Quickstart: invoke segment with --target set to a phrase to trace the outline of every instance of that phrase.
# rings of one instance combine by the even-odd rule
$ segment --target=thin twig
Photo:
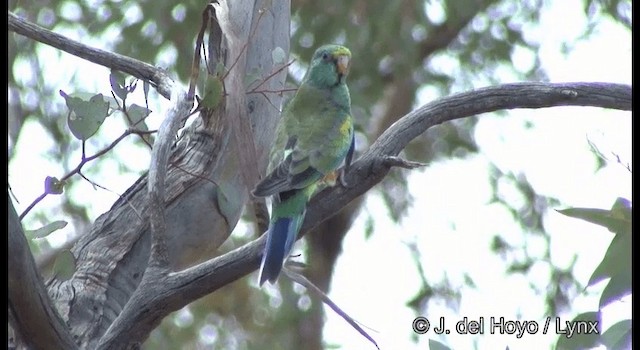
[[[283,65],[263,79],[258,85],[251,89],[248,93],[254,92],[258,92],[257,89],[276,75],[280,73],[283,70],[287,68],[297,60],[293,59],[291,61],[286,64]],[[266,92],[270,90],[262,90]],[[293,91],[298,90],[296,89],[292,89]]]
[[[38,196],[23,212],[19,217],[20,220],[22,220],[33,208],[36,205],[48,195],[48,192],[45,191],[45,192]]]
[[[138,134],[138,135],[155,133],[157,131],[147,131],[131,129],[127,129],[126,131],[110,144],[110,145],[91,156],[87,157],[85,156],[84,147],[84,141],[83,144],[81,160],[77,166],[62,177],[58,182],[64,183],[75,174],[79,174],[84,177],[81,173],[83,166],[92,161],[109,152],[120,142],[128,136],[132,134]],[[32,202],[19,216],[21,221],[32,209],[50,193],[46,190]]]
[[[280,94],[288,92],[294,92],[298,90],[297,88],[284,88],[286,89],[271,90],[267,89],[263,90],[252,90],[248,92],[247,93],[247,94],[256,93],[260,94],[271,93]]]
[[[340,186],[326,188],[312,198],[307,208],[306,216],[300,230],[299,239],[323,221],[329,219],[357,197],[363,194],[384,179],[390,169],[383,163],[386,155],[396,156],[414,139],[432,127],[445,122],[499,110],[519,108],[542,108],[567,105],[590,106],[627,110],[632,110],[632,90],[630,85],[599,83],[524,83],[495,86],[445,97],[418,108],[401,118],[384,132],[350,167],[349,176],[354,186],[347,188]],[[143,340],[150,330],[172,311],[178,310],[193,301],[217,290],[256,270],[259,266],[266,239],[264,235],[257,239],[229,252],[197,265],[178,272],[168,274],[161,282],[153,285],[154,293],[138,294],[127,303],[123,311],[107,330],[100,343],[106,348],[119,348],[128,342],[120,339]],[[577,96],[571,97],[561,91],[568,90],[577,92]],[[182,235],[181,227],[171,234]]]
[[[317,296],[327,305],[357,331],[372,343],[374,344],[377,349],[380,349],[376,341],[351,317],[333,302],[327,295],[304,276],[290,269],[285,265],[283,268],[283,272],[292,280],[308,289],[313,294]]]

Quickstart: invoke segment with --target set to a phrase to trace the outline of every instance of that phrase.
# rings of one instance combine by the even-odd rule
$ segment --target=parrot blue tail
[[[261,285],[266,281],[275,282],[282,268],[285,259],[289,254],[295,241],[301,218],[299,217],[294,218],[284,217],[277,219],[271,223],[267,235],[267,241],[263,255],[260,271],[259,284]]]

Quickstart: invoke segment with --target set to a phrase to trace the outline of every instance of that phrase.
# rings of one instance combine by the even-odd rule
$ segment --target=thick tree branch
[[[168,166],[171,147],[174,144],[177,133],[181,126],[184,119],[189,113],[193,105],[193,99],[188,99],[186,91],[175,90],[171,99],[173,103],[160,127],[155,141],[153,146],[148,176],[148,190],[150,201],[150,221],[152,241],[149,267],[166,269],[169,265],[169,261],[166,236],[165,195],[165,182]]]
[[[219,6],[215,6],[215,15],[225,38],[226,47],[212,49],[227,52],[229,62],[224,62],[225,68],[224,86],[226,94],[221,103],[212,110],[216,113],[201,113],[200,119],[207,128],[207,132],[186,133],[185,140],[210,133],[221,145],[207,152],[216,160],[210,165],[214,174],[195,190],[215,205],[214,213],[198,213],[200,221],[197,225],[201,231],[220,237],[228,237],[239,218],[242,207],[247,201],[249,195],[245,179],[238,174],[243,171],[239,154],[247,152],[245,144],[254,142],[238,140],[232,133],[240,131],[253,138],[252,127],[262,131],[255,134],[257,146],[251,146],[258,154],[249,162],[255,173],[265,163],[267,154],[264,150],[270,142],[272,134],[269,129],[274,123],[268,119],[277,117],[277,111],[264,96],[256,94],[245,94],[244,76],[252,69],[260,69],[265,77],[271,69],[273,47],[280,47],[288,53],[289,30],[289,1],[246,1],[218,2]],[[132,294],[96,344],[98,349],[118,349],[142,343],[159,322],[179,305],[182,298],[176,295],[166,295],[164,286],[174,279],[164,271],[149,274],[150,269]],[[169,240],[191,235],[187,229],[170,223],[171,208],[196,206],[200,210],[202,198],[194,201],[181,198],[180,202],[167,200],[167,221]],[[283,86],[286,74],[284,70],[272,76],[270,81],[265,83],[268,88],[275,90]],[[171,304],[163,303],[154,309],[147,309],[151,299],[173,299]],[[243,114],[252,118],[240,122]],[[227,3],[231,14],[225,15]],[[240,129],[232,130],[233,122]],[[192,157],[190,153],[185,153],[186,158]],[[203,192],[202,187],[212,189]],[[279,106],[279,98],[274,99]],[[201,236],[203,240],[211,237]],[[199,245],[207,245],[206,241]]]
[[[88,46],[39,26],[23,19],[8,11],[8,26],[9,30],[45,44],[49,45],[71,54],[102,66],[129,74],[145,81],[149,81],[163,97],[170,99],[172,90],[175,83],[163,70],[141,61],[129,57]]]
[[[307,214],[299,238],[325,220],[333,216],[354,199],[364,193],[383,179],[395,162],[389,162],[413,139],[431,127],[448,121],[500,110],[522,108],[542,108],[560,106],[590,106],[631,111],[631,87],[626,85],[603,83],[518,83],[480,89],[443,98],[425,105],[406,115],[384,132],[372,146],[352,166],[346,181],[355,186],[347,188],[340,186],[326,189],[314,197],[308,207]],[[170,313],[213,291],[246,275],[258,268],[265,238],[264,234],[258,239],[230,252],[183,271],[170,274],[155,286],[154,292],[131,299],[128,305],[132,308],[130,321],[134,324],[155,324]],[[132,336],[125,328],[115,333],[124,338]]]
[[[229,57],[234,60],[232,65],[228,69],[224,81],[225,91],[235,97],[228,100],[226,106],[227,116],[233,116],[231,123],[231,129],[236,149],[243,150],[237,154],[240,167],[240,175],[243,180],[244,191],[248,193],[251,188],[258,182],[259,178],[258,170],[256,166],[257,162],[256,148],[254,143],[250,120],[247,112],[246,105],[244,75],[247,57],[247,47],[254,36],[257,25],[264,14],[264,10],[258,12],[255,26],[246,39],[240,37],[235,33],[239,32],[234,26],[228,3],[224,1],[212,4],[215,9],[217,20],[227,45],[224,49],[228,50]]]
[[[10,323],[20,335],[20,341],[25,342],[29,348],[40,349],[73,349],[77,348],[65,324],[53,307],[38,271],[28,245],[19,219],[12,202],[8,197],[8,223],[9,227],[8,238],[9,253],[8,258],[8,304]]]

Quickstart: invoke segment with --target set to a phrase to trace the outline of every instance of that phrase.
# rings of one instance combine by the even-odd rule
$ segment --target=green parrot
[[[260,286],[266,281],[275,282],[282,268],[284,261],[289,255],[305,216],[306,205],[320,184],[325,183],[333,184],[337,177],[337,170],[344,161],[345,169],[350,166],[354,149],[354,129],[349,91],[346,83],[351,57],[350,49],[337,45],[326,45],[318,48],[315,52],[300,87],[284,109],[277,127],[275,140],[271,150],[269,163],[266,177],[260,181],[252,192],[255,197],[272,196],[272,208],[265,249],[262,258],[259,281]]]

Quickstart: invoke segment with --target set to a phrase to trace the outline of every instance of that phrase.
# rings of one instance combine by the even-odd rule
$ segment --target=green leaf
[[[150,89],[150,84],[148,80],[144,80],[143,85],[143,89],[145,100],[145,104],[147,108],[148,106],[148,96]]]
[[[212,75],[207,75],[207,77],[205,89],[201,103],[202,106],[212,109],[218,106],[218,105],[222,99],[223,91],[223,84],[220,78]]]
[[[608,228],[611,232],[618,233],[623,233],[630,234],[631,230],[631,209],[630,202],[622,198],[618,198],[611,210],[598,209],[592,208],[570,208],[562,210],[558,210],[559,213],[572,217],[581,219]]]
[[[272,58],[274,65],[280,65],[285,63],[286,59],[286,54],[284,50],[280,47],[278,46],[272,50]]]
[[[95,95],[87,101],[77,97],[73,97],[60,90],[61,96],[65,98],[68,107],[70,111],[68,118],[68,123],[70,130],[75,137],[83,141],[95,134],[108,115],[109,103],[105,101],[102,94]]]
[[[120,72],[121,71],[112,70],[109,77],[112,90],[114,94],[124,101],[127,97],[128,91],[125,86],[125,77],[124,73]]]
[[[148,130],[145,123],[143,121],[151,112],[151,110],[133,103],[131,106],[127,107],[128,121],[130,124],[129,126],[137,128],[143,130]]]
[[[606,348],[611,350],[626,349],[631,349],[632,321],[628,319],[620,321],[609,328],[602,334],[601,339],[602,343],[606,346]]]
[[[631,208],[632,208],[631,202],[627,199],[619,197],[616,201],[612,207],[611,214],[613,217],[627,220],[630,222],[632,218],[632,212]]]
[[[55,231],[64,228],[68,223],[62,220],[57,220],[37,229],[33,230],[26,230],[25,233],[29,236],[33,238],[43,238]]]
[[[126,90],[130,93],[135,91],[139,79],[134,77],[131,77],[129,83],[125,86]]]
[[[451,350],[451,348],[446,345],[445,345],[442,343],[432,339],[429,339],[429,349],[432,350]]]
[[[69,94],[69,96],[79,98],[84,101],[89,101],[92,97],[96,96],[96,94],[91,92],[74,92]],[[118,103],[116,99],[111,96],[104,96],[103,94],[103,101],[108,102],[109,104],[109,108],[113,109],[117,109],[118,107]]]
[[[45,189],[45,193],[50,194],[62,194],[63,192],[65,183],[60,181],[55,177],[47,176],[45,179],[45,183],[44,185]]]
[[[568,335],[568,328],[566,323],[557,318],[556,322],[561,322],[564,324],[556,325],[555,326],[566,334],[561,334],[556,344],[556,350],[580,350],[595,347],[600,339],[599,333],[592,333],[588,332],[584,333],[574,333],[570,338]],[[600,317],[598,311],[588,312],[578,315],[570,323],[575,325],[584,322],[598,322],[600,325]]]
[[[599,265],[597,266],[589,280],[588,285],[590,286],[601,281],[606,278],[615,276],[621,273],[630,272],[631,262],[631,242],[631,235],[615,235],[604,257]]]
[[[70,250],[66,249],[60,252],[56,258],[54,263],[53,270],[55,277],[61,281],[65,281],[71,278],[76,270],[75,258]]]
[[[610,303],[618,300],[632,292],[632,284],[631,265],[630,262],[625,266],[621,266],[620,270],[617,274],[613,275],[604,289],[600,298],[599,307],[601,309]]]

